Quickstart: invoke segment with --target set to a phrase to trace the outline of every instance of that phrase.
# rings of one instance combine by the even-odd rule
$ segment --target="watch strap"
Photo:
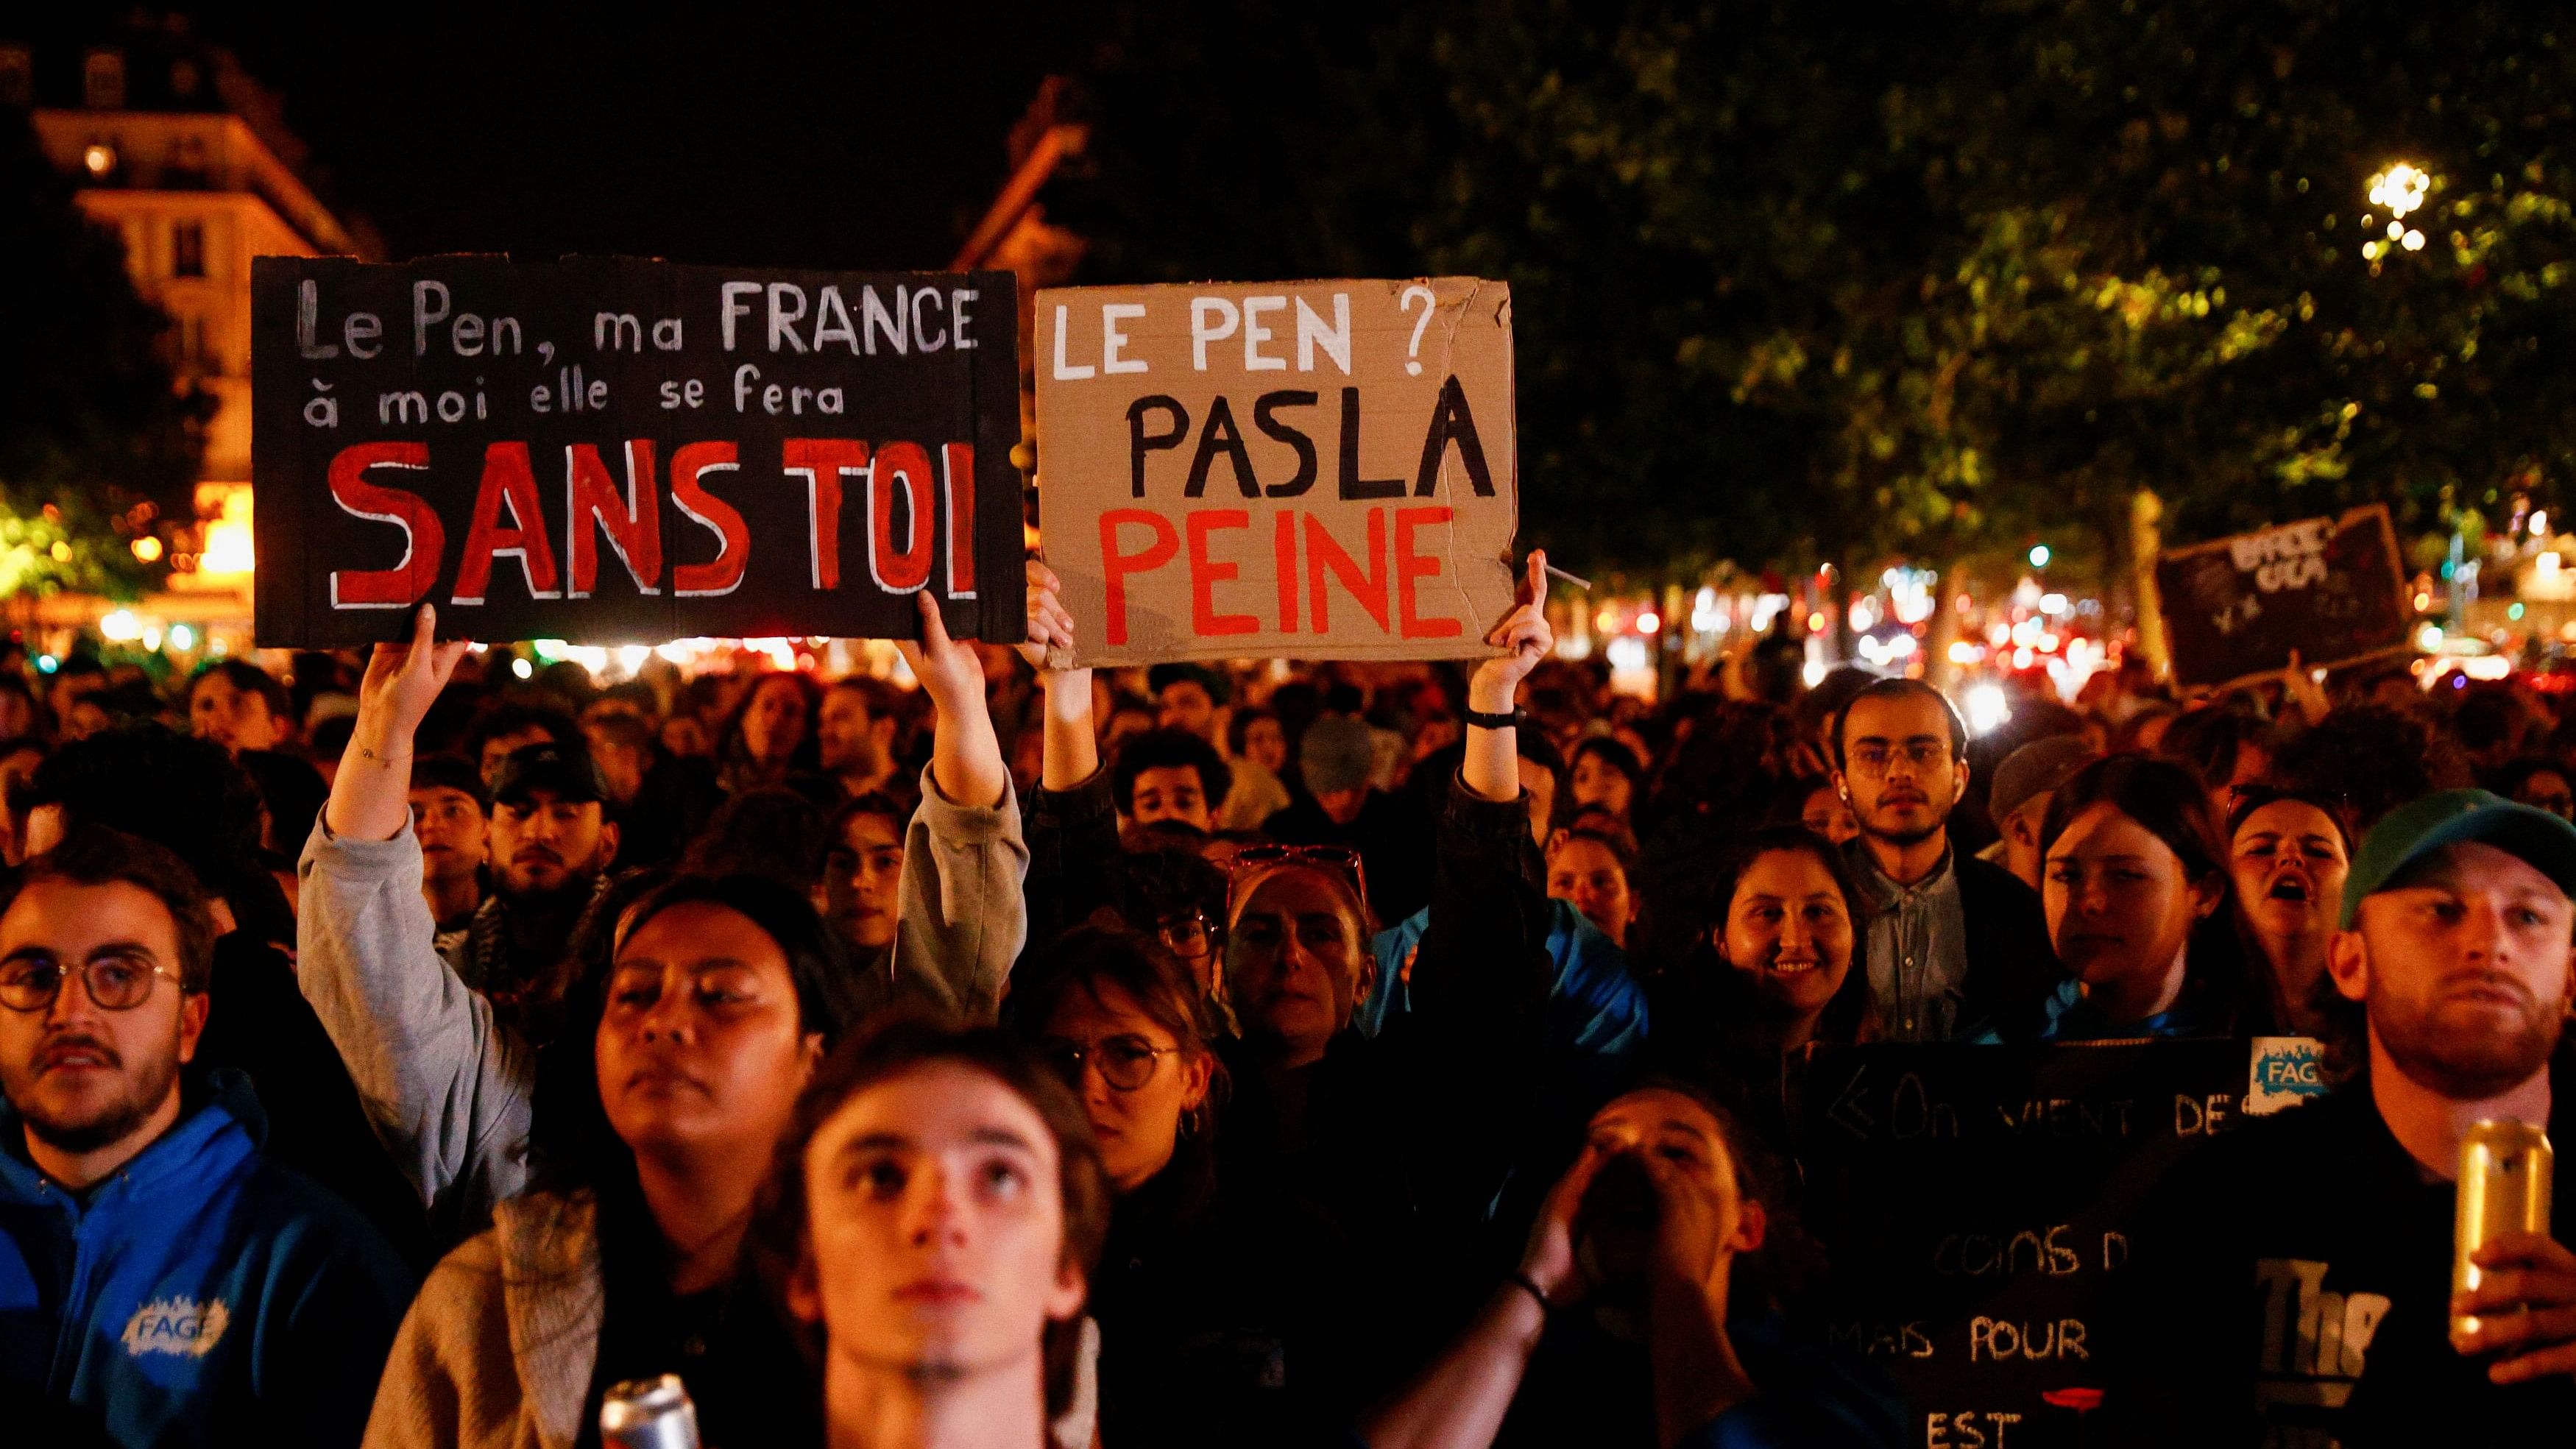
[[[1471,726],[1492,729],[1514,728],[1524,720],[1525,712],[1517,708],[1506,712],[1487,712],[1469,708],[1464,711],[1465,722]]]

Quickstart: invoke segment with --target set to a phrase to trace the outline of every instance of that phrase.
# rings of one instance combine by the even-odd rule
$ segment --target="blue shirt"
[[[1555,968],[1548,1004],[1551,1039],[1601,1067],[1607,1080],[1615,1080],[1643,1053],[1648,1031],[1647,996],[1631,974],[1625,952],[1567,902],[1550,899],[1546,948]],[[1430,911],[1427,907],[1375,936],[1371,945],[1379,966],[1379,987],[1354,1011],[1354,1024],[1367,1036],[1379,1035],[1390,1017],[1411,1009],[1404,971],[1428,928]]]
[[[385,1359],[414,1287],[407,1271],[373,1228],[316,1183],[262,1160],[256,1142],[265,1125],[245,1077],[217,1070],[204,1100],[112,1176],[78,1194],[44,1177],[26,1155],[23,1123],[0,1106],[0,1402],[19,1429],[34,1415],[40,1443],[79,1432],[133,1447],[220,1444],[355,1445],[361,1437]]]

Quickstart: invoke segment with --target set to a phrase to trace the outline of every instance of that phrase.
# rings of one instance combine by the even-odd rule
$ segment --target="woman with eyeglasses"
[[[1215,1022],[1190,973],[1159,940],[1105,922],[1078,927],[1027,961],[1008,1009],[1009,1024],[1069,1081],[1091,1125],[1115,1197],[1106,1245],[1091,1285],[1089,1308],[1100,1329],[1099,1420],[1102,1442],[1127,1448],[1208,1443],[1280,1443],[1301,1412],[1269,1366],[1285,1359],[1284,1308],[1292,1287],[1282,1274],[1281,1232],[1263,1230],[1256,1210],[1221,1193],[1215,1145],[1228,1074],[1216,1054]]]

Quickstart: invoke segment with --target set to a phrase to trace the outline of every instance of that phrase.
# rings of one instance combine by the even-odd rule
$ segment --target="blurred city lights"
[[[1658,615],[1650,610],[1640,614],[1636,621],[1636,628],[1639,633],[1652,635],[1659,630],[1661,621]]]
[[[2386,208],[2392,216],[2402,218],[2418,208],[2424,201],[2431,179],[2428,173],[2401,160],[2370,180],[2368,199],[2375,204]]]
[[[172,648],[182,652],[191,651],[195,646],[196,640],[194,630],[187,624],[177,624],[171,627],[167,635]]]
[[[2052,551],[2045,543],[2032,546],[2028,554],[2028,561],[2035,568],[2046,568],[2052,557]]]
[[[2002,689],[1995,684],[1981,684],[1967,690],[1964,701],[1967,721],[1972,734],[1985,735],[2010,719],[2011,713],[2007,699]]]
[[[130,546],[135,557],[146,565],[156,561],[162,556],[163,546],[158,538],[147,535],[134,540]]]
[[[90,143],[83,151],[82,160],[84,168],[93,176],[103,177],[115,168],[117,155],[113,147],[103,143]]]
[[[138,639],[143,634],[143,627],[130,610],[118,609],[102,617],[98,624],[99,632],[105,639],[115,642],[126,642]]]

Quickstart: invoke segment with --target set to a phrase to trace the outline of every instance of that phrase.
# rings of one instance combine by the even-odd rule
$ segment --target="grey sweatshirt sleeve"
[[[958,805],[943,797],[929,767],[922,774],[921,802],[908,827],[899,884],[897,933],[893,965],[896,974],[946,1009],[976,1023],[995,1020],[1011,966],[1027,939],[1027,911],[1022,889],[1029,862],[1015,790],[1008,786],[999,805],[981,808]]]
[[[318,821],[301,858],[297,972],[300,985],[350,1071],[377,1133],[438,1220],[471,1223],[523,1189],[535,1056],[526,1041],[496,1026],[489,1001],[466,985],[434,950],[434,924],[421,893],[422,855],[408,823],[391,841],[364,841],[337,837]]]

